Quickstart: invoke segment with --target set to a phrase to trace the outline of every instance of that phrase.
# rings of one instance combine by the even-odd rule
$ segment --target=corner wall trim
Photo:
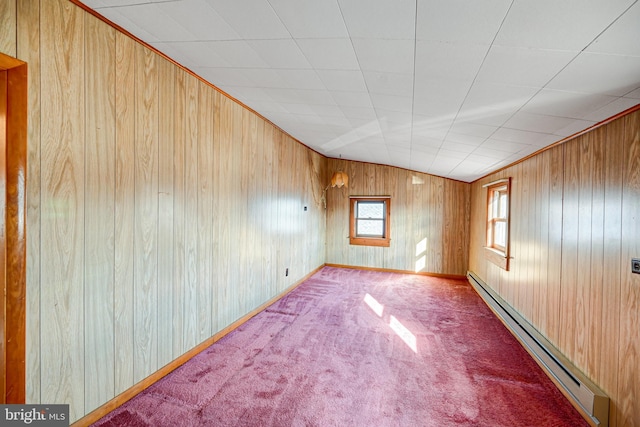
[[[609,397],[582,373],[544,337],[513,308],[475,274],[469,270],[467,276],[469,281],[479,295],[533,358],[571,403],[593,427],[607,427],[609,414]]]

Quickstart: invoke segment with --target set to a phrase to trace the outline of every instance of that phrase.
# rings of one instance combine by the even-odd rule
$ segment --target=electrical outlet
[[[632,270],[631,268],[632,273],[640,274],[640,259],[632,259],[631,265],[632,263]]]
[[[288,276],[289,272],[289,268],[286,268],[285,272],[285,276]]]

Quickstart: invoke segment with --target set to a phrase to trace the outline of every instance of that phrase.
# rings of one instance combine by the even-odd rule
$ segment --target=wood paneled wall
[[[327,193],[327,240],[326,263],[337,264],[452,275],[466,275],[468,260],[468,240],[470,184],[394,167],[335,159],[329,159],[325,181],[329,183],[332,173],[342,170],[349,175],[348,188],[328,188]],[[376,247],[349,245],[349,200],[349,196],[369,196],[378,195],[391,196],[391,247]]]
[[[631,273],[630,260],[640,256],[640,111],[639,110],[473,184],[472,189],[470,268],[525,317],[580,369],[611,397],[610,426],[640,425],[640,279],[640,275]],[[482,250],[484,243],[486,191],[482,184],[507,176],[512,177],[511,216],[511,269],[507,272],[486,261]]]
[[[66,0],[0,0],[0,49],[29,63],[29,107],[27,201],[27,401],[31,403],[71,403],[71,421],[76,420],[149,375],[284,290],[324,262],[325,216],[319,197],[325,173],[325,159],[292,139],[274,126],[184,71]]]

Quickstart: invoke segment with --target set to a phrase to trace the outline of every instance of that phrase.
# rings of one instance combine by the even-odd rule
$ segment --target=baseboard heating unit
[[[563,393],[592,426],[608,427],[609,405],[609,397],[592,382],[587,378],[542,335],[493,290],[472,272],[468,272],[468,278],[471,284],[491,309],[532,356]]]

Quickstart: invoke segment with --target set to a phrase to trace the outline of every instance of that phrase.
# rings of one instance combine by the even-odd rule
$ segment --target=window
[[[379,246],[390,247],[390,197],[350,197],[350,244],[355,245]]]
[[[487,185],[487,227],[486,240],[487,258],[506,270],[508,270],[509,249],[509,210],[510,188],[510,179],[502,179]]]

